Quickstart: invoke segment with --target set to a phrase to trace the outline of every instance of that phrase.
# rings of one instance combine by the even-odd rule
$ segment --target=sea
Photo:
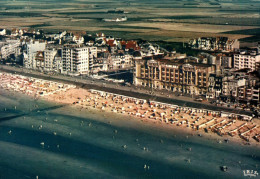
[[[44,179],[61,178],[68,179],[73,178],[77,179],[86,178],[173,178],[181,179],[186,178],[218,178],[247,178],[246,172],[260,173],[260,152],[259,147],[248,145],[239,144],[231,141],[227,143],[220,137],[221,141],[207,137],[202,131],[202,137],[192,132],[187,132],[151,122],[146,122],[118,114],[106,113],[92,109],[82,109],[75,106],[46,101],[41,99],[37,99],[21,94],[0,89],[0,179],[26,179],[33,178]],[[222,165],[228,167],[226,172],[221,170]]]

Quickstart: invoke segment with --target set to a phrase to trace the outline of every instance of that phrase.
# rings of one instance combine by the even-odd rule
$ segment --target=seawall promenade
[[[83,77],[73,77],[61,75],[60,74],[50,75],[44,74],[40,72],[34,71],[27,69],[8,66],[0,65],[0,71],[19,74],[27,76],[60,82],[72,84],[85,89],[92,89],[109,92],[132,97],[161,102],[164,103],[174,104],[180,106],[191,107],[211,110],[218,111],[223,111],[231,113],[250,115],[252,115],[251,111],[238,110],[238,109],[223,107],[216,106],[208,103],[204,103],[193,101],[193,99],[188,97],[170,95],[169,97],[161,91],[155,91],[155,89],[151,95],[150,90],[133,86],[123,86],[115,83],[109,82],[103,80],[99,80],[87,77],[81,78]]]

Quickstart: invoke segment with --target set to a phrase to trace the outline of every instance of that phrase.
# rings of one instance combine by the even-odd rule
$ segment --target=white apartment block
[[[95,47],[88,47],[81,45],[65,45],[62,49],[62,64],[63,68],[62,69],[62,73],[69,74],[77,75],[84,74],[89,74],[93,66],[93,59],[97,57],[97,48]]]
[[[117,69],[121,69],[128,68],[133,66],[133,56],[129,55],[123,55],[121,56],[112,56],[110,64],[110,69],[114,70]]]
[[[91,73],[92,73],[94,74],[99,72],[100,71],[108,71],[109,69],[109,62],[111,61],[111,57],[109,58],[98,58],[94,60],[93,67],[91,71]]]
[[[28,43],[26,46],[26,52],[24,52],[24,63],[23,63],[25,68],[34,69],[36,68],[36,63],[35,58],[38,51],[44,51],[46,47],[46,42],[40,41],[35,41]]]
[[[47,71],[53,71],[56,67],[54,65],[54,59],[57,53],[57,50],[53,48],[48,48],[50,49],[45,49],[44,52],[44,70]]]
[[[62,67],[63,69],[62,64],[62,60],[61,56],[57,53],[55,57],[54,58],[53,67],[54,69],[53,70],[58,73],[61,73],[62,71]]]
[[[226,96],[228,96],[232,95],[234,97],[238,96],[235,94],[237,94],[236,89],[237,91],[237,81],[235,80],[231,80],[233,81],[224,81],[222,84],[222,94]]]
[[[6,40],[6,42],[2,43],[0,49],[1,58],[4,59],[8,58],[10,55],[14,54],[16,56],[20,55],[21,51],[20,50],[20,40]]]
[[[251,72],[256,70],[256,63],[259,62],[260,62],[260,55],[255,52],[248,53],[244,52],[240,52],[239,54],[234,54],[234,68],[236,69],[240,69],[249,68]]]

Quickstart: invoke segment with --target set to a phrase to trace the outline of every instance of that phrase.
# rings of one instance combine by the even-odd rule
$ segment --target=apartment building
[[[44,52],[42,51],[37,51],[35,58],[35,69],[40,71],[44,71],[44,66],[45,68],[44,61]]]
[[[216,65],[216,56],[212,55],[208,53],[201,52],[198,56],[199,62],[202,63],[207,64],[211,64]]]
[[[97,57],[97,48],[95,47],[87,47],[83,45],[64,45],[62,49],[62,73],[77,75],[84,74],[89,74],[93,66],[93,59]]]
[[[222,95],[227,96],[231,96],[236,97],[237,95],[237,87],[238,85],[237,80],[232,77],[224,77],[222,81]]]
[[[251,88],[251,95],[252,93],[251,97],[251,101],[254,101],[258,103],[260,102],[260,88],[256,87],[255,88]]]
[[[238,100],[248,102],[253,102],[258,103],[260,100],[260,93],[259,82],[259,78],[253,75],[254,76],[250,75],[249,76],[245,76],[243,79],[239,79],[238,82],[237,93]]]
[[[34,69],[36,68],[36,63],[35,58],[38,51],[44,51],[46,47],[46,42],[44,41],[31,41],[26,44],[26,49],[23,55],[24,55],[24,60],[23,64],[25,68]]]
[[[209,77],[209,85],[207,95],[206,93],[206,98],[209,98],[213,99],[217,97],[221,97],[220,96],[222,92],[222,77],[220,76],[215,75],[217,74],[210,74]]]
[[[60,49],[58,50],[57,51],[57,52],[54,58],[53,65],[53,71],[59,73],[61,73],[63,68],[62,64],[61,49]]]
[[[108,63],[109,59],[107,58],[96,58],[98,59],[94,59],[93,66],[91,72],[93,74],[95,74],[99,72],[100,71],[108,71],[109,67]]]
[[[238,87],[238,91],[237,89],[238,95],[237,94],[238,100],[242,101],[253,102],[258,103],[260,100],[260,88],[256,87],[240,86],[242,87]]]
[[[210,73],[215,73],[215,66],[213,65],[194,63],[186,63],[183,59],[179,60],[170,60],[166,59],[156,60],[147,60],[143,59],[141,60],[137,60],[135,63],[134,84],[138,86],[148,86],[157,89],[166,89],[172,91],[176,91],[191,94],[201,95],[206,94],[207,90],[208,90],[209,84],[208,78]]]
[[[221,54],[223,53],[219,54],[218,54],[217,58],[219,59],[220,63],[220,65],[224,68],[233,68],[233,59],[232,55],[226,54]]]
[[[244,69],[246,68],[251,70],[249,71],[253,71],[257,70],[257,63],[259,63],[260,61],[260,54],[258,54],[255,52],[251,52],[241,51],[241,52],[234,54],[234,68],[237,69]]]
[[[55,66],[54,62],[54,59],[57,53],[57,49],[53,48],[48,48],[44,50],[44,70],[47,71],[53,71],[55,67],[54,64]]]
[[[2,59],[6,59],[12,55],[17,56],[21,54],[20,41],[19,39],[17,40],[8,39],[0,45],[0,54]]]
[[[117,54],[112,56],[110,61],[109,68],[112,70],[121,69],[128,68],[132,67],[133,63],[133,56],[131,55]]]

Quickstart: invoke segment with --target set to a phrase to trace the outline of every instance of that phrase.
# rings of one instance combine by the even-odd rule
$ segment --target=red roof
[[[141,46],[140,48],[139,46],[133,49],[137,51],[138,49],[138,51],[141,50]]]
[[[114,44],[114,40],[109,40],[105,42],[111,47],[115,47],[117,45]]]
[[[12,28],[11,33],[15,33],[18,32],[18,29],[13,29]]]
[[[126,41],[122,41],[120,42],[122,46],[125,45],[126,45]]]
[[[124,48],[129,49],[136,49],[138,46],[136,41],[127,41],[126,43],[126,47]]]

